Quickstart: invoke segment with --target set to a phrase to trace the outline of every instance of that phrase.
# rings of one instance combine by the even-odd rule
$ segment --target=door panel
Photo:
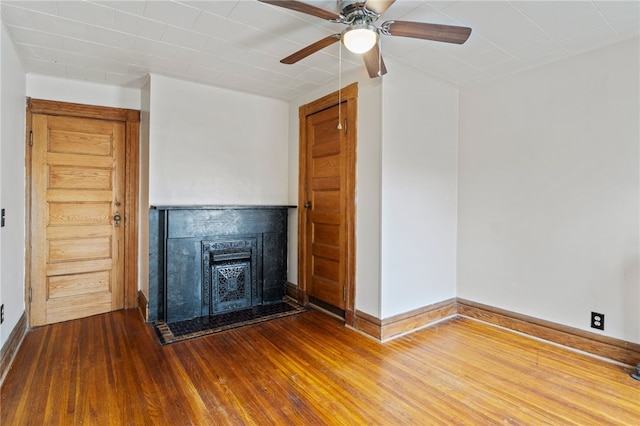
[[[125,186],[124,161],[125,126],[123,122],[33,114],[32,119],[33,140],[31,169],[32,173],[32,254],[31,283],[32,291],[31,324],[35,326],[93,315],[123,308],[124,298],[122,256],[124,252],[124,227],[113,219],[116,214],[124,215]]]
[[[300,167],[298,225],[298,254],[299,263],[298,300],[304,303],[310,302],[338,315],[344,315],[346,324],[355,325],[355,197],[357,122],[357,82],[342,89],[300,107],[299,113],[300,127]]]
[[[307,240],[307,292],[309,296],[343,310],[345,306],[346,249],[343,245],[345,240],[344,200],[345,170],[345,153],[342,147],[344,140],[342,130],[338,129],[339,112],[337,105],[307,117],[307,163],[310,167],[307,173],[307,195],[311,205],[307,214],[309,234]]]

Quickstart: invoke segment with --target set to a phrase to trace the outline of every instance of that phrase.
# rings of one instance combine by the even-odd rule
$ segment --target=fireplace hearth
[[[150,209],[150,233],[148,321],[160,320],[170,323],[234,311],[282,300],[285,294],[286,276],[288,206],[158,206]]]

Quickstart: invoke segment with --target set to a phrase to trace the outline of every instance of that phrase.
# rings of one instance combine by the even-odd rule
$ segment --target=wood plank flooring
[[[319,312],[310,312],[164,347],[160,346],[150,326],[142,322],[136,310],[126,310],[39,328],[27,335],[16,359],[1,388],[1,425],[189,425],[194,424],[219,425],[408,425],[455,424],[483,425],[500,424],[535,425],[640,425],[640,383],[629,377],[630,370],[460,317],[382,345],[344,326],[338,321]]]

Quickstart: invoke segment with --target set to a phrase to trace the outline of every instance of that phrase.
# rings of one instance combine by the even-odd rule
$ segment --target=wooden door
[[[301,112],[301,120],[304,120],[302,139],[301,164],[302,189],[300,202],[302,229],[303,261],[301,275],[306,297],[313,302],[318,301],[334,312],[344,313],[345,317],[350,317],[353,310],[354,240],[354,230],[355,138],[356,125],[355,110],[356,86],[351,86],[343,91],[342,103],[338,104],[338,93],[306,106]]]
[[[32,139],[31,166],[31,256],[31,325],[35,326],[63,321],[121,309],[124,305],[124,292],[123,279],[125,176],[124,172],[125,124],[121,122],[73,117],[33,114],[31,118]]]

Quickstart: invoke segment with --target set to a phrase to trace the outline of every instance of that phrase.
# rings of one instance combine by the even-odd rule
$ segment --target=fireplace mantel
[[[246,256],[253,263],[249,269],[253,286],[250,301],[251,306],[278,301],[285,295],[287,247],[287,210],[293,206],[217,205],[180,205],[176,206],[152,206],[149,213],[149,321],[160,320],[174,322],[214,314],[209,283],[205,281],[212,275],[207,268],[211,266],[202,260],[210,258],[206,250],[227,245],[233,247],[246,246],[251,254]]]

